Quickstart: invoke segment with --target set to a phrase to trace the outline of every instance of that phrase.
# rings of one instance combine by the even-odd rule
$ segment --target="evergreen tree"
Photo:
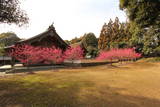
[[[160,32],[159,34],[160,30],[160,27],[159,29],[151,28],[149,29],[148,29],[144,36],[144,40],[143,38],[144,42],[144,44],[143,51],[144,55],[151,56],[156,56],[160,55]]]
[[[102,28],[98,42],[98,49],[104,49],[108,48],[107,43],[110,41],[107,41],[107,35],[108,37],[109,40],[109,35],[106,34],[108,34],[106,31],[107,27],[108,28],[106,24],[107,23],[105,23]]]
[[[160,26],[160,0],[120,0],[120,8],[126,12],[128,17],[130,21],[134,23],[138,26],[143,28],[145,27],[149,27],[153,25],[155,26],[156,25]]]
[[[120,8],[125,11],[129,19],[130,24],[131,26],[130,31],[132,35],[132,37],[131,41],[132,45],[138,47],[136,48],[139,52],[143,52],[143,54],[149,56],[158,55],[160,45],[159,42],[160,38],[159,40],[160,30],[159,32],[160,24],[160,0],[120,0]]]
[[[115,20],[114,23],[111,19],[108,24],[105,23],[102,28],[99,39],[98,44],[98,48],[103,50],[105,49],[107,50],[111,48],[123,48],[128,44],[126,43],[130,40],[131,36],[129,31],[130,25],[129,23],[120,23],[119,19],[118,18],[117,16]]]

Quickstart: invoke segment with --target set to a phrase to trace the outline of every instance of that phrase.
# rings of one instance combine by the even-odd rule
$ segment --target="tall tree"
[[[98,44],[98,48],[101,49],[106,49],[110,48],[109,42],[111,41],[111,35],[110,35],[112,32],[112,28],[113,22],[110,18],[110,20],[108,24],[105,23],[102,28],[99,39]]]
[[[124,10],[126,12],[129,19],[131,21],[137,25],[137,26],[141,27],[145,28],[143,27],[148,27],[153,25],[157,25],[160,26],[160,0],[120,0],[120,9]]]
[[[159,56],[160,54],[160,35],[159,31],[160,33],[160,28],[158,29],[157,29],[150,27],[152,28],[148,29],[143,38],[144,45],[143,50],[144,55],[151,56]]]
[[[160,41],[159,37],[160,33],[159,31],[160,27],[160,0],[120,0],[120,8],[125,11],[129,19],[131,25],[131,29],[130,30],[132,34],[132,40],[131,38],[132,45],[136,46],[139,51],[143,52],[143,54],[148,56],[153,55],[158,55],[160,51],[159,47],[160,47],[159,41]]]
[[[121,23],[118,18],[117,16],[115,20],[114,23],[111,19],[108,24],[105,23],[102,28],[99,39],[98,44],[98,48],[103,50],[105,49],[107,50],[111,48],[123,48],[125,44],[126,45],[127,45],[126,43],[130,40],[131,36],[129,31],[128,29],[130,28],[130,24],[128,23]]]
[[[19,0],[0,0],[0,23],[6,23],[8,24],[15,23],[15,24],[20,26],[24,24],[28,23],[28,18],[26,14],[23,10],[20,9],[20,4]]]

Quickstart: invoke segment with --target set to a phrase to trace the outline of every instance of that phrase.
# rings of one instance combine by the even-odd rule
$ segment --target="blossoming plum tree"
[[[103,52],[101,52],[99,56],[98,55],[97,60],[112,60],[110,61],[114,60],[118,60],[120,61],[127,60],[134,60],[141,57],[141,54],[140,53],[136,53],[134,49],[135,48],[127,48],[125,49],[113,49],[109,51]]]
[[[52,64],[59,64],[63,62],[64,60],[64,56],[62,50],[58,48],[52,47],[50,48],[44,48],[40,49],[42,50],[41,54],[42,52],[42,59],[44,59],[45,63]]]
[[[54,47],[47,48],[45,47],[36,47],[29,45],[26,44],[22,45],[17,45],[14,47],[13,48],[9,53],[9,55],[13,57],[17,60],[18,60],[22,63],[26,65],[34,64],[43,63],[52,64],[50,63],[54,64],[53,63],[57,64],[58,63],[62,63],[64,59],[62,52],[62,50],[60,49],[58,49]]]
[[[64,54],[66,54],[64,56],[66,60],[68,60],[72,61],[72,64],[74,60],[84,59],[83,58],[84,52],[82,48],[79,46],[76,47],[71,47],[66,50]]]
[[[84,53],[81,47],[80,46],[76,47],[71,47],[69,48],[65,51],[64,52],[60,49],[53,47],[55,46],[51,47],[39,47],[41,46],[35,47],[30,45],[24,44],[22,45],[18,45],[14,46],[10,52],[9,51],[9,55],[22,63],[27,66],[29,65],[36,64],[43,64],[41,63],[48,64],[59,64],[63,62],[64,62],[65,58],[67,60],[71,60],[73,64],[74,59],[75,60],[78,60],[83,58],[83,53]]]

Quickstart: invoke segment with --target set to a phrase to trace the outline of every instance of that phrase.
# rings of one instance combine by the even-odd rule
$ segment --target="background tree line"
[[[110,22],[109,20],[108,24],[105,23],[102,28],[99,39],[98,44],[98,48],[101,50],[108,50],[112,48],[124,48],[129,47],[129,40],[131,39],[131,35],[129,31],[130,25],[129,23],[121,23],[118,18],[117,16],[113,22],[110,18]]]
[[[139,52],[143,54],[143,56],[159,56],[160,54],[160,0],[120,0],[120,9],[126,12],[128,19],[128,21],[124,23],[119,22],[119,19],[117,18],[116,17],[115,21],[110,20],[108,24],[105,23],[102,28],[99,39],[98,44],[98,48],[101,50],[108,50],[114,48],[120,48],[131,47],[135,47],[137,52]]]

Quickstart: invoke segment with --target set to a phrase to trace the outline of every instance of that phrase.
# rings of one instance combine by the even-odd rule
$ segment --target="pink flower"
[[[71,61],[76,60],[83,59],[84,52],[80,46],[76,46],[78,47],[71,47],[66,50],[64,54],[66,55],[64,55],[65,59],[69,60],[73,60]]]
[[[124,49],[113,49],[109,51],[104,52],[104,51],[100,53],[100,54],[97,58],[97,60],[111,60],[115,59],[119,60],[130,59],[134,59],[142,57],[141,56],[141,54],[140,53],[136,53],[134,48],[128,48]]]
[[[26,44],[22,45],[17,45],[14,47],[13,48],[9,53],[9,55],[20,61],[22,63],[27,64],[25,65],[31,64],[46,63],[62,63],[64,61],[64,57],[61,49],[57,49],[54,47],[49,48],[45,47],[36,47],[29,45]]]

